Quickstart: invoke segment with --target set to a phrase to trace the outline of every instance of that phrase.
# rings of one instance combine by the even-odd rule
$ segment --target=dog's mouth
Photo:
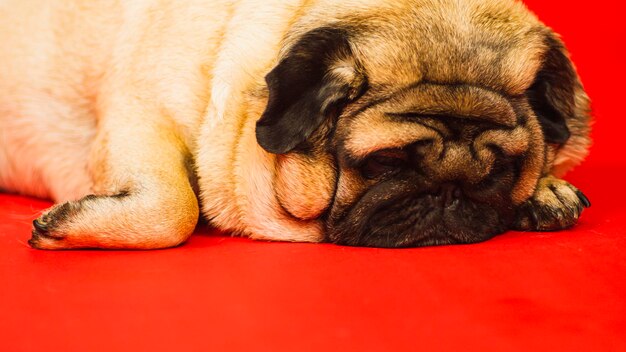
[[[394,248],[473,243],[482,242],[506,231],[515,219],[515,210],[511,203],[503,201],[503,197],[499,196],[478,199],[466,194],[459,188],[452,185],[444,185],[428,192],[412,193],[389,197],[382,201],[377,201],[376,190],[371,191],[352,207],[340,215],[332,212],[327,222],[327,232],[326,239],[330,242],[343,245]]]

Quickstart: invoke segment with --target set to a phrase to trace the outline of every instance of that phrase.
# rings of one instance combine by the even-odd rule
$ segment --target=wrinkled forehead
[[[352,158],[360,159],[377,150],[384,149],[401,148],[414,142],[439,140],[447,129],[447,125],[442,121],[450,119],[456,123],[469,125],[482,124],[498,130],[514,132],[518,142],[528,136],[519,134],[525,123],[528,107],[522,103],[522,98],[505,96],[498,92],[481,87],[464,84],[454,85],[427,83],[421,83],[387,93],[370,92],[364,98],[362,103],[349,107],[338,122],[337,128],[338,146]]]
[[[371,85],[409,85],[417,82],[462,83],[482,86],[511,95],[518,95],[531,85],[541,65],[543,55],[546,50],[545,39],[546,28],[542,25],[521,5],[516,2],[500,1],[443,1],[429,6],[413,6],[404,13],[385,14],[385,21],[368,21],[354,39],[355,52],[364,66]],[[367,23],[374,23],[371,27]]]

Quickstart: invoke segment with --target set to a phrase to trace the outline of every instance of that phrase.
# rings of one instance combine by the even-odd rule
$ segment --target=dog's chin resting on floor
[[[152,249],[179,245],[191,235],[201,215],[217,228],[258,239],[285,241],[327,242],[359,246],[402,247],[480,242],[511,229],[540,232],[573,227],[589,201],[577,188],[559,178],[585,158],[589,146],[590,104],[560,36],[540,22],[520,1],[508,0],[246,0],[224,1],[188,0],[115,2],[67,0],[31,1],[8,0],[0,4],[0,173],[0,189],[52,199],[58,203],[34,221],[30,246],[41,249],[94,248]]]

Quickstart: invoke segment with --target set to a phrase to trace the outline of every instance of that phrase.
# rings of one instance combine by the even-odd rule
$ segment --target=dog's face
[[[326,240],[351,245],[399,247],[484,241],[507,230],[515,219],[518,207],[531,196],[541,175],[548,167],[547,146],[557,146],[566,142],[570,134],[566,121],[577,115],[577,102],[584,94],[572,65],[560,41],[518,2],[468,1],[463,7],[452,1],[439,1],[423,7],[413,4],[350,16],[330,25],[307,30],[289,45],[279,63],[268,76],[269,100],[266,110],[257,125],[257,141],[269,152],[278,154],[275,187],[277,197],[284,209],[293,216],[305,220],[322,217],[326,224]]]

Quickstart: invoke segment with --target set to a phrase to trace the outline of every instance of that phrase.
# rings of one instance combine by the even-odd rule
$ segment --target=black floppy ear
[[[256,126],[256,135],[258,143],[270,153],[283,154],[293,150],[299,144],[309,138],[326,119],[339,113],[346,105],[360,94],[365,84],[365,78],[360,68],[356,63],[349,45],[347,33],[343,30],[334,28],[319,28],[304,35],[289,51],[276,67],[265,77],[269,90],[269,100],[265,111]]]
[[[550,34],[547,38],[548,50],[545,54],[543,64],[534,82],[526,94],[531,105],[542,127],[546,142],[564,145],[570,137],[570,132],[567,121],[574,118],[576,113],[576,90],[581,85],[575,69],[561,40]]]

